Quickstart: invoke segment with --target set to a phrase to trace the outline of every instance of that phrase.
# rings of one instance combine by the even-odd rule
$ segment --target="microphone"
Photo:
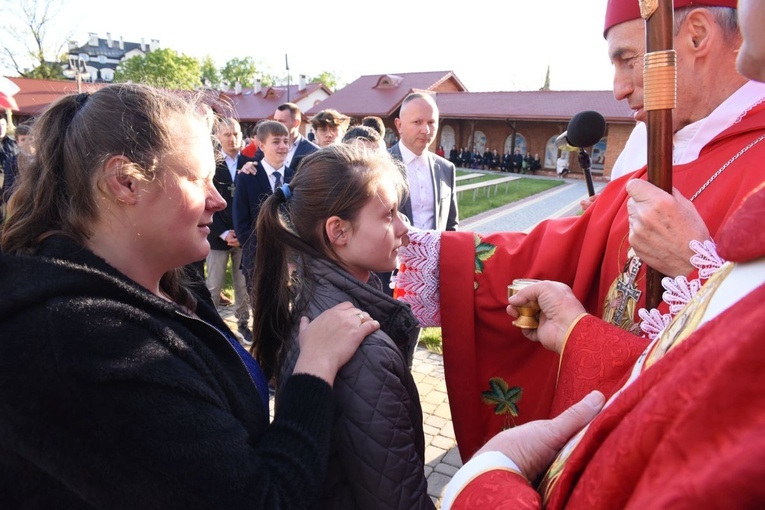
[[[582,148],[586,147],[590,147],[598,143],[605,133],[606,123],[604,117],[596,111],[585,111],[577,114],[572,118],[567,127],[567,130],[556,138],[555,144],[558,149],[564,151],[577,151]]]
[[[579,149],[569,144],[567,136],[567,131],[565,131],[555,139],[555,144],[557,149],[565,152],[568,151],[578,151]]]
[[[577,114],[572,118],[567,127],[566,131],[556,138],[555,144],[558,149],[564,151],[579,151],[579,164],[583,171],[586,181],[589,196],[595,195],[590,169],[591,163],[589,154],[583,148],[590,147],[598,143],[605,133],[606,123],[604,117],[596,111],[585,111]]]

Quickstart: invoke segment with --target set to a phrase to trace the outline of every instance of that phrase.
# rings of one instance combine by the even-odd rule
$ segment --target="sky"
[[[612,72],[602,31],[606,0],[487,0],[447,2],[431,0],[386,0],[366,3],[349,0],[298,0],[275,2],[229,0],[225,2],[174,2],[151,0],[100,0],[60,0],[69,7],[56,17],[49,39],[63,41],[69,32],[80,45],[86,42],[89,32],[133,42],[160,40],[160,46],[200,59],[210,54],[220,68],[230,58],[250,56],[271,74],[286,76],[284,54],[288,55],[292,83],[301,73],[311,77],[328,70],[336,75],[341,86],[363,75],[431,71],[452,71],[470,92],[526,90],[540,89],[549,65],[552,90],[611,90]]]

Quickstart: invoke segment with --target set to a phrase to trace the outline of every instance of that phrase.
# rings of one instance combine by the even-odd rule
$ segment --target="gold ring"
[[[355,315],[359,318],[360,322],[360,325],[364,323],[365,321],[364,313],[362,312],[357,312]]]

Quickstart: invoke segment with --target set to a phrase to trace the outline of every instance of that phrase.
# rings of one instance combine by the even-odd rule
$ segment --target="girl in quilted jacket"
[[[407,184],[403,173],[386,152],[357,144],[330,146],[306,157],[291,183],[280,188],[262,206],[257,225],[259,239],[268,239],[258,249],[254,287],[255,333],[254,351],[268,376],[277,376],[276,408],[278,412],[285,383],[290,379],[300,350],[297,340],[298,316],[314,317],[337,303],[349,301],[364,312],[358,316],[361,323],[373,319],[379,321],[381,329],[367,336],[349,362],[339,371],[333,389],[337,401],[328,474],[317,509],[433,509],[424,473],[424,437],[418,392],[410,371],[419,326],[409,306],[385,295],[375,271],[391,271],[395,266],[399,247],[407,242],[407,227],[397,211]]]

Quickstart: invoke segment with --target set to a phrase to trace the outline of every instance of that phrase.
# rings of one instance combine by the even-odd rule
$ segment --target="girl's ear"
[[[112,156],[104,165],[102,170],[103,174],[103,181],[107,190],[115,199],[118,202],[131,205],[136,203],[138,199],[138,193],[137,180],[132,172],[132,164],[130,160],[123,156]]]
[[[349,238],[348,233],[350,230],[350,224],[348,221],[344,220],[337,216],[333,216],[325,221],[325,230],[332,247],[338,247],[345,246],[347,243]]]

